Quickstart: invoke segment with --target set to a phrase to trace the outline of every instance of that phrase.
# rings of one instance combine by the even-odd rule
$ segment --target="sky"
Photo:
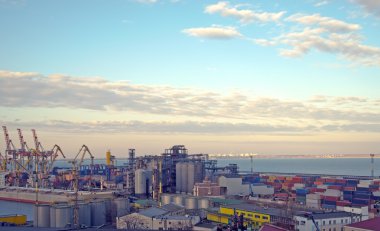
[[[315,154],[359,154],[380,153],[380,1],[376,0],[250,0],[227,1],[171,0],[0,0],[0,124],[8,127],[13,143],[19,146],[17,128],[22,129],[29,146],[33,146],[31,128],[36,129],[41,142],[46,150],[58,143],[67,156],[74,156],[82,144],[86,144],[97,158],[103,157],[109,148],[116,157],[126,157],[129,148],[135,148],[137,155],[162,153],[165,149],[177,144],[183,144],[193,153]],[[5,143],[0,141],[0,152],[5,153]]]

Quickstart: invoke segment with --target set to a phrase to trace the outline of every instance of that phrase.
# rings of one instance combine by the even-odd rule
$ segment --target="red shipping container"
[[[325,200],[332,201],[339,201],[340,199],[340,197],[328,196],[323,196],[324,201]]]
[[[344,187],[343,190],[346,191],[356,191],[356,188],[354,187]]]
[[[328,189],[342,190],[342,186],[336,185],[331,185],[327,187],[329,188]]]
[[[337,201],[336,204],[338,206],[347,206],[351,205],[351,202],[349,201]]]
[[[320,188],[316,188],[316,192],[325,192],[326,190],[327,189]]]

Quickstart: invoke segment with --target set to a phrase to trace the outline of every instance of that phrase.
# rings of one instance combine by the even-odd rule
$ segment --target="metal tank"
[[[58,228],[63,228],[69,226],[71,226],[73,223],[73,207],[68,205],[64,205],[62,206],[55,206],[55,219],[56,217],[55,223],[55,227]]]
[[[195,181],[195,177],[196,173],[195,174],[196,168],[195,163],[193,162],[189,162],[187,168],[187,174],[188,178],[187,180],[186,191],[184,191],[188,194],[192,194]]]
[[[148,193],[151,192],[152,176],[152,171],[148,170],[141,169],[137,169],[135,172],[135,194],[138,195],[143,195]]]
[[[49,228],[50,226],[50,205],[46,204],[38,204],[34,205],[34,227],[45,228]]]
[[[198,208],[201,209],[208,209],[209,207],[209,199],[205,198],[202,198],[198,200]]]
[[[179,195],[175,196],[173,200],[174,204],[182,206],[184,206],[184,197],[182,195]]]
[[[78,204],[79,212],[79,225],[83,225],[89,227],[91,226],[91,207],[89,203],[85,203],[83,202]]]
[[[55,228],[56,226],[56,211],[54,206],[51,206],[50,209],[50,226],[51,228]]]
[[[176,192],[179,193],[181,192],[181,188],[182,184],[181,186],[182,174],[182,168],[181,170],[182,163],[177,163],[176,166]]]
[[[111,199],[104,199],[105,206],[106,210],[106,222],[112,222],[112,205],[113,207]]]
[[[188,197],[186,198],[185,199],[185,208],[188,209],[198,209],[198,199],[195,197]]]
[[[171,203],[172,201],[172,196],[169,194],[162,194],[161,197],[161,205],[166,205]]]
[[[105,201],[99,200],[97,200],[90,203],[91,207],[91,222],[92,226],[99,226],[105,224],[106,224],[106,206]]]
[[[116,217],[120,217],[128,214],[129,210],[129,203],[127,198],[115,198],[113,202],[113,206],[112,206],[115,212],[113,213],[115,216]]]
[[[188,193],[187,192],[188,178],[188,163],[181,163],[181,190],[179,191],[184,192]]]

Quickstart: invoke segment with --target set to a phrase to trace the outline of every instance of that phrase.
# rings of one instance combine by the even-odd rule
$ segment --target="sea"
[[[229,164],[237,164],[240,171],[250,172],[252,166],[254,172],[268,172],[308,174],[339,175],[344,175],[367,176],[371,175],[371,163],[370,158],[339,158],[309,159],[292,158],[286,159],[253,159],[253,163],[251,166],[251,160],[248,158],[239,158],[237,159],[229,158],[227,159],[217,159],[218,166],[225,166]],[[33,205],[29,204],[5,201],[0,201],[0,215],[15,214],[26,214],[28,220],[33,220]],[[374,172],[375,176],[380,176],[380,159],[374,159]],[[56,160],[56,167],[70,167],[67,161],[61,160]],[[127,159],[118,159],[115,165],[123,165],[127,163]],[[99,159],[93,162],[97,164],[105,163],[105,160]],[[85,164],[89,164],[87,161]]]

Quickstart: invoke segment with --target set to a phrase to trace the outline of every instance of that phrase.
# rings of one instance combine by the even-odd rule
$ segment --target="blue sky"
[[[158,152],[173,142],[183,142],[198,151],[209,152],[248,152],[275,153],[280,151],[264,144],[273,142],[288,147],[295,143],[293,148],[283,149],[287,153],[301,153],[336,152],[353,153],[373,151],[380,134],[380,3],[375,0],[324,0],[286,1],[169,1],[137,1],[129,0],[107,1],[55,1],[0,0],[0,95],[3,100],[0,104],[0,121],[11,128],[22,127],[35,127],[47,134],[50,142],[62,142],[69,151],[77,149],[60,135],[80,136],[84,133],[98,134],[91,141],[100,153],[108,147],[121,152],[126,148],[109,138],[115,134],[133,140],[127,145],[140,147],[142,152]],[[359,143],[349,148],[337,148],[336,143],[329,145],[330,140],[343,144],[353,139]],[[157,144],[147,149],[143,142],[158,138]],[[109,139],[109,143],[102,146],[93,140]],[[262,142],[260,148],[249,143]],[[371,142],[363,150],[363,142]],[[244,145],[238,145],[240,140],[246,140]],[[319,149],[322,142],[327,149]]]

